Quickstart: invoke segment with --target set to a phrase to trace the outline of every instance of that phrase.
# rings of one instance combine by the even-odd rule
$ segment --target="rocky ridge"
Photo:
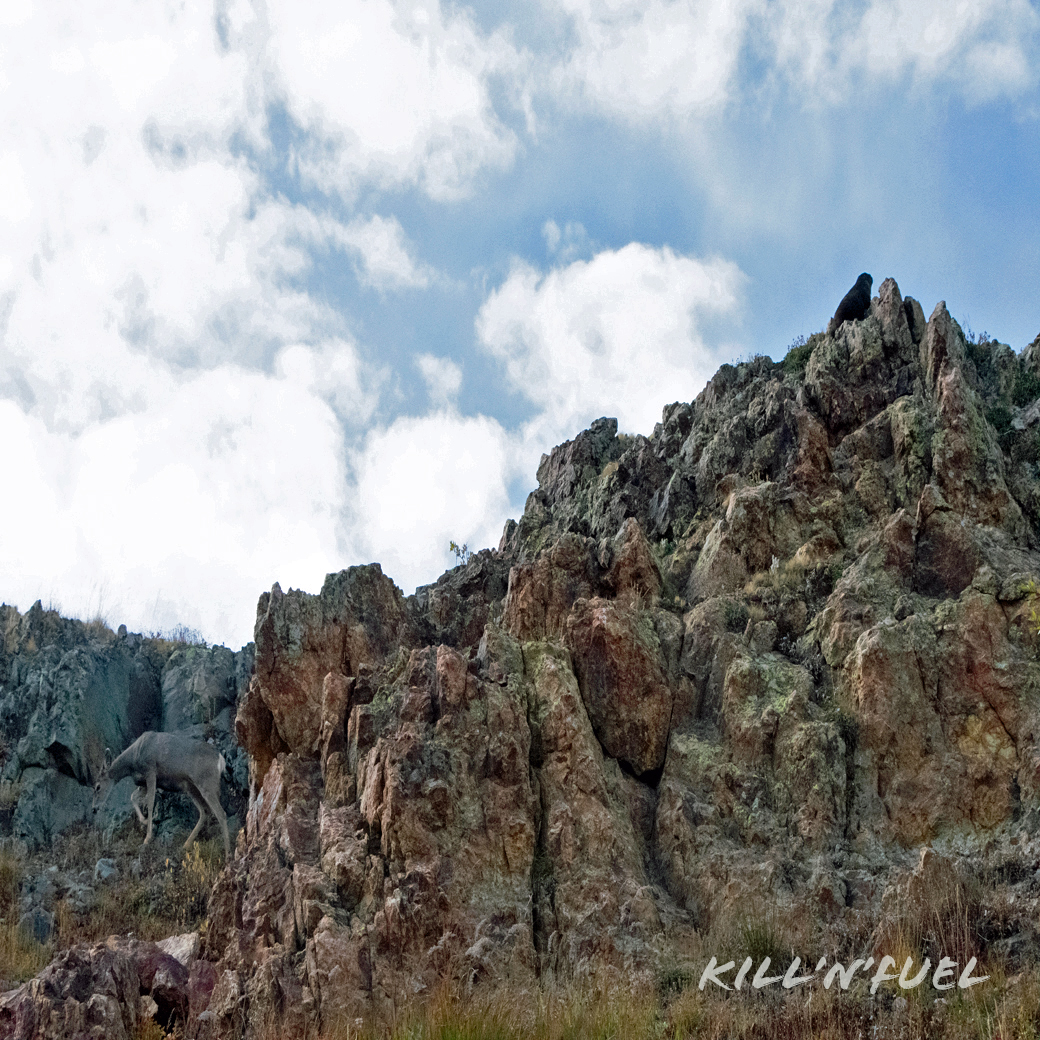
[[[1027,887],[1040,858],[1038,799],[1040,500],[1040,338],[1018,356],[1005,345],[967,338],[941,303],[926,322],[921,306],[886,279],[865,318],[813,336],[777,364],[765,357],[721,369],[694,402],[669,405],[651,437],[627,437],[607,418],[543,458],[522,518],[508,523],[501,542],[406,599],[376,564],[329,575],[318,595],[275,587],[258,602],[253,676],[238,696],[234,730],[249,759],[249,804],[234,859],[218,880],[184,1012],[188,1036],[256,1037],[277,1020],[284,1035],[310,1036],[391,1009],[451,976],[471,987],[506,977],[523,982],[613,970],[631,977],[680,962],[695,933],[752,898],[792,905],[837,925],[878,908],[928,844],[954,859],[996,849]],[[16,993],[0,1000],[0,1036],[11,1019]]]

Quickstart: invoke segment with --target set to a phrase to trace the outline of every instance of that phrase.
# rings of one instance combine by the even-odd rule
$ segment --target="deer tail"
[[[222,753],[219,756],[219,769],[218,771],[219,775],[223,775],[226,767],[226,762],[224,757]]]

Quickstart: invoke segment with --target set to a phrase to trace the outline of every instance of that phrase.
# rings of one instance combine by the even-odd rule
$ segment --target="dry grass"
[[[139,878],[130,875],[128,859],[120,864],[122,878],[119,882],[98,885],[96,904],[84,913],[76,913],[62,900],[56,906],[58,948],[63,949],[80,942],[100,940],[110,935],[132,933],[139,938],[153,941],[199,927],[206,918],[212,886],[223,865],[222,845],[216,838],[195,844],[187,853],[177,847],[176,854],[156,846],[145,846],[138,850],[141,869]]]
[[[1040,1039],[1040,965],[1031,964],[1011,975],[1005,957],[988,944],[978,922],[1009,915],[1007,886],[983,880],[973,867],[957,867],[922,876],[906,874],[890,889],[880,915],[856,911],[825,923],[805,905],[743,904],[715,912],[706,931],[691,943],[688,962],[663,971],[655,986],[633,985],[624,975],[585,984],[511,987],[508,983],[469,995],[460,984],[445,983],[433,996],[385,1020],[325,1029],[323,1040],[670,1040],[1030,1040]],[[767,955],[772,961],[768,974],[782,974],[796,955],[801,957],[800,973],[811,972],[821,952],[828,952],[826,966],[874,955],[874,966],[857,974],[848,990],[823,987],[824,970],[809,984],[786,991],[778,983],[757,992],[746,983],[740,992],[698,986],[699,974],[713,952],[738,964],[749,955],[757,969]],[[883,955],[895,958],[897,974],[908,956],[913,958],[912,978],[927,956],[932,963],[927,978],[914,989],[902,990],[895,981],[883,983],[872,997],[869,983]],[[973,975],[990,975],[989,981],[968,989],[934,990],[930,979],[942,956],[957,960],[956,978],[973,955],[979,959]]]
[[[166,1040],[169,1035],[157,1021],[153,1018],[148,1018],[140,1021],[135,1034],[135,1040]]]
[[[594,980],[569,986],[555,985],[540,989],[514,989],[503,987],[465,997],[457,984],[445,983],[432,997],[399,1013],[393,1021],[359,1026],[351,1024],[323,1033],[323,1040],[535,1040],[618,1040],[662,1037],[664,1024],[660,1004],[652,987],[628,991],[607,980]]]
[[[23,875],[24,867],[21,860],[5,850],[0,852],[0,984],[16,984],[30,978],[43,968],[50,961],[50,950],[37,942],[18,928],[18,904],[19,884]]]
[[[26,934],[19,928],[16,920],[10,919],[0,925],[0,980],[5,988],[16,985],[34,976],[51,961],[51,948],[42,945]]]
[[[786,992],[776,987],[759,993],[696,989],[696,980],[670,999],[649,988],[626,989],[622,982],[540,988],[502,988],[465,998],[456,986],[445,985],[426,1002],[400,1013],[393,1022],[354,1024],[324,1031],[321,1040],[874,1040],[878,1038],[912,1040],[1037,1040],[1040,1009],[1040,977],[1034,974],[1016,981],[995,978],[995,985],[939,994],[926,985],[905,993],[905,1005],[890,987],[871,999],[866,982],[856,983],[847,991],[810,986]]]
[[[755,573],[745,585],[745,594],[752,598],[761,598],[763,593],[771,590],[779,592],[801,592],[806,584],[807,567],[791,559],[781,563],[774,557],[774,565],[766,570]]]

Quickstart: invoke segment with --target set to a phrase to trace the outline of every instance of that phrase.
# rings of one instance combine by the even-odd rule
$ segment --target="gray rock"
[[[235,653],[225,647],[187,646],[174,652],[163,671],[162,684],[162,731],[167,732],[189,731],[197,725],[213,722],[224,708],[235,703],[237,685]]]
[[[74,779],[54,770],[33,767],[25,770],[22,775],[22,790],[12,821],[13,834],[33,848],[49,843],[55,835],[73,824],[89,820],[91,816],[91,790]]]
[[[196,932],[190,932],[176,936],[172,936],[157,943],[161,950],[178,961],[184,966],[189,967],[191,962],[198,955],[200,944],[200,935]]]
[[[114,860],[109,858],[102,858],[97,861],[94,870],[94,876],[95,880],[106,881],[112,878],[118,878],[119,873],[118,868]]]
[[[129,708],[132,666],[128,656],[122,651],[79,646],[62,655],[57,667],[40,671],[38,701],[25,735],[18,743],[17,753],[22,765],[57,769],[84,784],[91,784],[107,747],[117,753],[130,742]]]
[[[90,885],[79,882],[69,882],[65,887],[64,898],[69,907],[79,915],[90,911],[96,903],[96,895],[94,890]]]
[[[54,914],[40,906],[36,906],[22,916],[19,920],[19,929],[26,935],[43,944],[49,941],[54,932],[55,920]]]
[[[28,847],[34,849],[47,844],[57,835],[75,823],[93,822],[109,832],[128,818],[132,812],[129,800],[134,784],[132,779],[125,779],[114,787],[104,807],[95,815],[92,811],[92,789],[53,769],[28,768],[22,773],[22,791],[12,819],[12,830],[15,837],[25,842]]]

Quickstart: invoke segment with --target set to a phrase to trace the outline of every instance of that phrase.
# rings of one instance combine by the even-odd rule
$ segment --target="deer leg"
[[[199,812],[199,817],[195,827],[186,841],[184,847],[187,849],[191,847],[202,827],[205,819],[206,809],[204,804],[192,789],[188,793]]]
[[[146,824],[146,819],[141,809],[140,800],[145,795],[145,788],[142,786],[135,786],[130,798],[131,805],[137,817],[142,824]]]
[[[147,832],[144,844],[148,844],[152,838],[153,816],[155,795],[156,793],[156,775],[153,769],[148,775],[147,780]]]
[[[217,793],[213,794],[200,788],[199,791],[210,811],[220,826],[225,852],[225,862],[230,861],[230,846],[227,826],[226,815],[220,802],[219,787]]]

